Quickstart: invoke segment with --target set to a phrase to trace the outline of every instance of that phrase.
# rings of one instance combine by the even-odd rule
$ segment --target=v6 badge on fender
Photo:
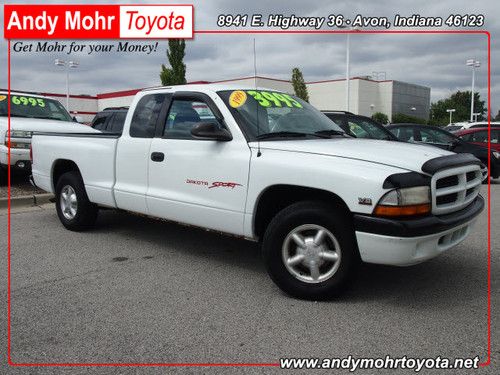
[[[372,203],[372,199],[370,198],[358,197],[358,203],[361,205],[370,205],[371,207]]]

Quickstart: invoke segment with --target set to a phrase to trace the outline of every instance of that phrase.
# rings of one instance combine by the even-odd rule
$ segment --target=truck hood
[[[277,150],[287,152],[297,152],[322,155],[360,160],[372,163],[387,165],[415,172],[422,173],[421,166],[428,160],[442,156],[450,155],[454,153],[433,146],[417,145],[403,142],[363,139],[332,138],[332,139],[293,140],[271,141],[261,141],[260,146],[261,150]],[[249,147],[257,148],[257,142],[251,142]]]
[[[93,132],[99,132],[86,125],[73,122],[60,121],[54,120],[48,120],[31,118],[11,117],[11,130],[16,130],[40,132]],[[7,117],[0,117],[0,131],[6,131],[8,128],[8,121]]]

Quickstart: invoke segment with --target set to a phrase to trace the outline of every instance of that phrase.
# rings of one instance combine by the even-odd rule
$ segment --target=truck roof
[[[222,83],[216,83],[212,84],[191,84],[171,86],[161,86],[148,88],[141,91],[142,92],[168,92],[185,91],[208,92],[214,92],[228,90],[253,90],[278,91],[277,90],[269,88],[252,86],[247,84],[243,85]]]
[[[43,98],[46,99],[51,99],[50,97],[42,95],[29,93],[24,92],[10,91],[10,95],[26,96]],[[0,90],[0,94],[4,95],[8,95],[8,91],[6,91]]]

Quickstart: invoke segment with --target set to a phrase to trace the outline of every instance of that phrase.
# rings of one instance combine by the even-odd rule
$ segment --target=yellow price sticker
[[[259,105],[266,108],[273,107],[303,108],[302,104],[296,100],[291,96],[287,94],[275,92],[260,91],[254,90],[250,90],[246,92],[254,98]]]
[[[245,104],[245,103],[247,99],[247,95],[244,91],[238,90],[232,92],[229,98],[229,103],[232,108],[237,108]]]
[[[11,101],[11,103],[15,105],[30,106],[34,106],[45,107],[45,103],[44,99],[40,98],[29,97],[19,96],[12,96]]]

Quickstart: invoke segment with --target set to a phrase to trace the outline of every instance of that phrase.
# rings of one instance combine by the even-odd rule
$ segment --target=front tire
[[[56,186],[56,208],[58,216],[62,224],[68,229],[74,231],[82,231],[90,229],[96,222],[98,211],[98,206],[90,202],[86,193],[83,181],[79,173],[74,171],[63,174],[59,179]]]
[[[297,298],[315,300],[329,299],[337,295],[344,290],[346,285],[354,274],[359,262],[359,255],[351,222],[344,209],[328,205],[322,202],[307,201],[294,204],[284,209],[275,216],[269,225],[264,236],[263,245],[263,255],[268,273],[277,286],[286,293]]]

